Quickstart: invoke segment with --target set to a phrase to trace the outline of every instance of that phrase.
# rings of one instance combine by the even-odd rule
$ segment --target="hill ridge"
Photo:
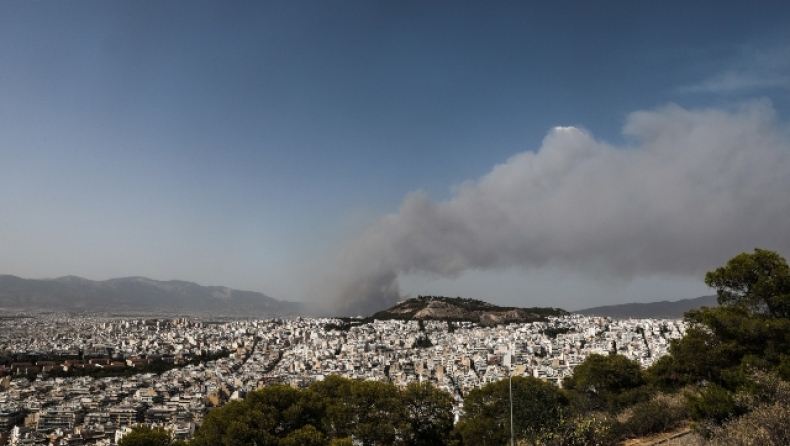
[[[667,300],[663,301],[644,303],[631,303],[593,307],[572,312],[579,314],[591,316],[600,316],[620,318],[663,318],[674,319],[683,318],[686,311],[704,306],[710,307],[719,305],[714,294],[695,298],[683,299],[672,301]]]
[[[205,286],[192,282],[178,280],[160,281],[140,276],[126,277],[97,281],[70,275],[51,279],[27,279],[11,275],[0,275],[0,307],[74,311],[166,311],[187,313],[194,312],[215,312],[279,316],[300,314],[302,308],[300,303],[278,300],[257,292],[236,290],[222,286]]]

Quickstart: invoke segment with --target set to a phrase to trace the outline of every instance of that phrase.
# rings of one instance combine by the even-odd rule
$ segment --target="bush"
[[[743,413],[743,409],[739,407],[736,402],[734,394],[720,386],[709,383],[698,395],[686,394],[689,401],[690,416],[694,421],[703,422],[707,421],[719,424],[726,420]]]
[[[723,436],[732,434],[735,438],[739,437],[732,431],[740,420],[741,426],[747,431],[763,423],[766,429],[772,430],[774,422],[767,413],[768,407],[777,412],[777,416],[782,417],[781,412],[790,408],[790,383],[783,381],[775,374],[757,372],[752,374],[739,393],[731,393],[716,386],[709,386],[698,396],[689,396],[691,414],[693,419],[698,422],[694,427],[698,432],[708,438],[718,438],[718,444],[727,444]],[[755,442],[759,445],[769,445],[774,443],[767,443]]]
[[[762,406],[750,413],[727,423],[722,428],[713,428],[710,442],[710,446],[751,446],[755,445],[766,446],[783,446],[790,445],[790,407],[779,402]]]
[[[621,424],[617,420],[602,413],[593,413],[565,420],[556,428],[544,431],[534,442],[534,446],[615,446],[622,436]],[[522,443],[526,446],[529,443]]]
[[[646,436],[652,434],[670,431],[681,426],[688,417],[688,410],[681,395],[659,395],[649,401],[640,403],[626,411],[623,426],[625,436],[636,437]]]

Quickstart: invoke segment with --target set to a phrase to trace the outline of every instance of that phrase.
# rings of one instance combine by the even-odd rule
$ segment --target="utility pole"
[[[509,377],[509,382],[510,404],[510,420],[511,446],[514,446],[514,437],[513,414],[513,405],[512,382],[512,370],[510,370]]]

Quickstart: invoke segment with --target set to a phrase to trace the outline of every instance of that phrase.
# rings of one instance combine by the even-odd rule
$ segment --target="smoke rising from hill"
[[[398,277],[404,274],[424,273],[453,278],[471,269],[488,270],[513,267],[534,268],[549,266],[589,272],[596,275],[626,278],[652,274],[699,275],[740,252],[760,247],[787,252],[790,247],[790,145],[769,101],[753,101],[733,110],[689,110],[672,105],[651,111],[630,113],[623,130],[628,143],[617,147],[595,139],[589,132],[569,126],[551,129],[538,150],[517,154],[479,179],[462,184],[450,200],[435,203],[421,191],[406,196],[397,212],[379,219],[339,254],[332,287],[337,303],[347,311],[365,313],[388,306],[399,298]]]

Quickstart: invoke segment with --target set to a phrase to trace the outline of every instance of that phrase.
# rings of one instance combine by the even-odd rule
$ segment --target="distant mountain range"
[[[439,296],[421,296],[405,300],[388,309],[376,313],[368,319],[430,320],[467,321],[478,322],[484,325],[517,322],[530,322],[544,319],[548,316],[556,316],[569,315],[567,311],[556,308],[532,308],[502,307],[478,300],[458,297],[454,298]]]
[[[160,312],[186,314],[213,313],[218,315],[259,317],[304,315],[305,309],[301,303],[278,300],[257,292],[241,291],[219,286],[203,286],[187,281],[159,281],[141,277],[132,277],[95,281],[73,276],[50,279],[25,279],[10,275],[0,275],[0,308],[35,309],[53,311],[76,311],[130,313],[151,313]],[[488,324],[535,321],[550,316],[560,316],[570,313],[558,308],[532,308],[502,307],[479,300],[438,296],[422,296],[402,301],[390,308],[376,313],[367,319],[438,320],[472,321]],[[682,318],[685,311],[703,306],[717,306],[716,296],[704,296],[700,298],[648,303],[633,303],[589,308],[574,312],[580,314],[624,318]]]
[[[184,281],[158,281],[142,277],[133,277],[96,281],[70,276],[53,279],[25,279],[10,275],[0,275],[0,307],[37,309],[41,310],[139,312],[143,313],[159,312],[198,313],[213,312],[226,315],[243,314],[254,316],[280,316],[300,314],[302,308],[300,303],[280,301],[257,292],[241,291],[219,286],[204,286]]]
[[[712,307],[719,306],[715,295],[689,299],[685,299],[676,301],[664,301],[648,303],[634,303],[606,306],[602,306],[576,311],[574,313],[593,316],[601,316],[617,318],[682,318],[685,312],[689,310],[699,308],[703,306]]]

